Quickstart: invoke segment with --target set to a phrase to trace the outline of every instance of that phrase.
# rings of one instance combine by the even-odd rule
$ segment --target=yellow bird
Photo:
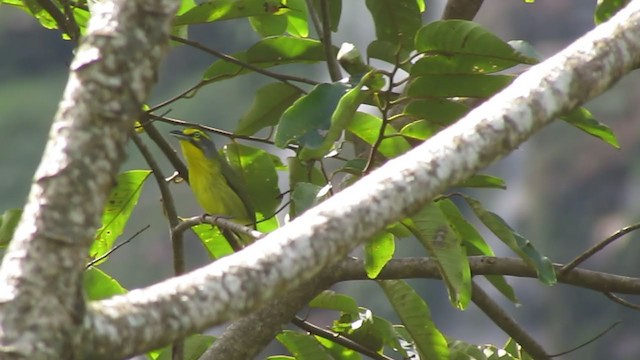
[[[189,172],[189,181],[193,194],[200,205],[209,215],[216,215],[227,216],[237,223],[255,228],[255,214],[242,179],[218,152],[211,138],[202,130],[195,128],[187,128],[183,130],[170,131],[172,135],[179,139],[181,147]],[[229,240],[228,233],[222,229],[223,233]],[[241,236],[246,243],[248,236]]]

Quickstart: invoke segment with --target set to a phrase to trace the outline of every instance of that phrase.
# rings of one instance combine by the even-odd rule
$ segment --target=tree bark
[[[170,22],[179,3],[175,0],[125,1],[96,2],[87,35],[78,47],[64,95],[54,119],[43,158],[36,173],[22,218],[3,260],[0,272],[0,359],[79,359],[82,347],[82,326],[86,309],[82,283],[89,248],[99,224],[104,204],[123,160],[128,136],[156,77],[157,68],[168,41]]]

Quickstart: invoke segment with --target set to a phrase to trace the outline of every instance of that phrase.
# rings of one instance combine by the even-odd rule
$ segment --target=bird
[[[185,129],[171,131],[171,135],[178,139],[189,171],[189,183],[192,191],[197,201],[207,214],[228,217],[235,222],[255,229],[256,219],[254,210],[244,183],[240,176],[227,162],[225,158],[221,156],[210,136],[199,128],[185,128]],[[227,230],[220,229],[236,252],[242,245],[233,243],[237,240],[229,238],[234,234]],[[245,245],[253,240],[248,235],[244,234],[237,235]]]

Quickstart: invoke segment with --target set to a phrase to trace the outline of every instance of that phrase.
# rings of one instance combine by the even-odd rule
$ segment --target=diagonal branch
[[[82,277],[95,229],[99,227],[103,208],[120,166],[124,160],[128,135],[156,78],[157,67],[167,45],[172,15],[178,8],[175,0],[151,0],[129,1],[98,1],[88,28],[88,33],[77,49],[68,82],[50,131],[49,141],[34,179],[22,218],[0,267],[0,345],[0,359],[65,359],[78,358],[78,342],[86,307],[82,291]]]
[[[90,337],[83,340],[83,347],[94,349],[96,357],[121,357],[158,347],[186,334],[237,318],[262,306],[284,292],[291,291],[311,279],[322,270],[342,258],[357,245],[394,222],[414,212],[447,188],[507,154],[556,117],[604,91],[640,64],[640,1],[634,1],[610,20],[584,36],[559,54],[532,68],[514,81],[508,88],[470,112],[466,117],[411,151],[389,162],[361,180],[245,249],[188,274],[120,296],[91,304],[84,325]]]
[[[480,286],[473,282],[472,285],[472,300],[476,306],[482,310],[492,321],[519,344],[520,344],[527,353],[537,360],[551,359],[542,346],[532,337],[484,291]]]

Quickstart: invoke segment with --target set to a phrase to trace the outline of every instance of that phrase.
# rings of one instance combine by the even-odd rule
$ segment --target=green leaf
[[[325,290],[318,295],[308,304],[310,307],[319,308],[338,311],[355,315],[359,314],[359,310],[356,301],[348,295],[337,293],[331,290]]]
[[[440,126],[430,123],[425,120],[417,120],[406,125],[401,129],[400,134],[406,137],[414,139],[423,141],[429,138],[439,131],[441,128]]]
[[[377,40],[383,40],[398,44],[409,51],[414,49],[414,36],[422,24],[422,19],[421,10],[416,0],[367,0],[366,5],[373,18],[376,31]]]
[[[210,258],[213,259],[219,259],[223,257],[234,253],[234,251],[227,240],[222,234],[218,228],[209,224],[199,224],[191,228],[206,249]]]
[[[371,114],[360,112],[356,112],[346,129],[370,145],[375,144],[380,133],[380,129],[383,123],[381,119]],[[380,144],[376,151],[388,158],[392,158],[404,153],[411,149],[411,145],[405,139],[400,136],[393,136],[399,133],[390,125],[386,125],[384,133],[385,138]]]
[[[265,0],[212,0],[201,3],[175,18],[173,25],[176,26],[211,22],[245,17],[265,15],[269,13],[265,8]]]
[[[373,315],[369,309],[364,308],[360,308],[358,313],[343,313],[338,320],[334,321],[331,329],[336,332],[343,335],[348,338],[373,351],[380,353],[385,345],[394,350],[398,349],[402,352],[399,341],[391,323],[384,319]]]
[[[308,24],[308,12],[307,5],[305,0],[288,0],[287,6],[293,10],[287,13],[287,32],[293,36],[298,37],[304,38],[308,37],[309,33]]]
[[[597,121],[587,109],[581,107],[572,111],[568,114],[561,117],[561,119],[592,136],[600,139],[617,149],[620,148],[617,138],[611,129],[605,125]]]
[[[9,209],[0,215],[0,248],[5,248],[13,237],[14,233],[19,221],[22,214],[23,209]]]
[[[290,353],[297,359],[324,360],[332,360],[332,358],[325,348],[312,336],[288,330],[284,330],[275,337],[281,344],[285,346]]]
[[[359,158],[355,158],[345,162],[341,167],[334,171],[334,174],[341,172],[350,174],[358,177],[362,176],[362,175],[367,163],[367,160]]]
[[[460,97],[487,98],[492,96],[509,85],[515,77],[507,75],[486,75],[464,74],[450,75],[444,74],[432,74],[434,75],[419,76],[414,79],[409,86],[408,95],[411,97],[416,97],[420,98],[427,97],[439,97],[443,98]]]
[[[415,38],[415,47],[418,52],[426,55],[412,67],[412,75],[437,74],[485,74],[501,71],[519,64],[535,64],[538,60],[523,56],[502,40],[475,22],[463,20],[443,20],[430,23],[420,29]]]
[[[322,138],[322,143],[316,146],[309,144],[305,145],[299,155],[301,160],[320,159],[326,155],[340,138],[346,128],[352,119],[356,111],[366,98],[366,92],[362,90],[363,86],[373,77],[374,72],[370,72],[361,79],[357,85],[350,89],[340,98],[335,107],[335,109],[330,116],[328,129],[326,126],[326,118],[319,127],[323,130],[316,129],[318,136]],[[283,123],[285,117],[283,116]]]
[[[288,21],[286,16],[278,16],[270,14],[264,14],[266,15],[248,17],[249,22],[254,31],[264,37],[277,36],[282,35],[286,32]]]
[[[421,354],[421,359],[423,357],[434,360],[449,360],[449,352],[446,339],[440,332],[432,321],[429,309],[427,305],[424,301],[406,282],[399,280],[386,280],[378,282],[396,312],[415,343]]]
[[[212,336],[206,335],[196,334],[190,336],[185,340],[184,347],[184,360],[196,360],[200,358],[204,353],[213,343],[216,338]],[[171,347],[166,347],[161,353],[157,360],[172,360],[172,351]]]
[[[481,222],[499,238],[504,243],[510,248],[526,262],[536,270],[540,281],[547,285],[553,285],[557,282],[555,271],[553,265],[549,259],[538,252],[532,243],[514,230],[500,217],[496,214],[485,209],[480,202],[466,195],[461,195],[472,209]]]
[[[306,63],[322,61],[326,60],[322,43],[316,40],[282,36],[264,38],[252,46],[245,52],[236,53],[232,55],[236,59],[261,68],[267,68],[280,65],[295,63]],[[222,59],[213,63],[205,72],[203,76],[203,80],[213,82],[231,78],[240,75],[252,72],[253,71],[242,66],[231,63]],[[337,48],[333,47],[334,54],[337,54]]]
[[[112,247],[115,241],[122,233],[126,225],[133,210],[137,204],[144,183],[152,172],[148,170],[132,170],[123,173],[118,176],[116,181],[116,185],[112,190],[105,206],[102,217],[102,225],[96,232],[92,246],[89,253],[90,257],[95,259],[107,253]]]
[[[448,199],[441,199],[436,204],[445,216],[450,226],[458,235],[462,239],[463,243],[467,250],[467,255],[474,255],[495,256],[493,251],[473,225],[466,220],[454,202]],[[520,304],[512,287],[507,282],[503,276],[499,275],[489,275],[485,276],[493,286],[497,289],[507,298],[516,304]]]
[[[338,360],[361,360],[362,358],[358,352],[345,347],[330,340],[317,336],[315,336],[316,340],[329,352],[333,359]]]
[[[300,89],[280,82],[268,84],[262,87],[256,92],[256,96],[251,108],[239,121],[236,134],[241,135],[252,135],[266,127],[277,125],[280,118],[284,112],[301,94]]]
[[[291,217],[294,218],[298,216],[307,210],[313,207],[323,200],[323,191],[324,187],[309,183],[301,182],[297,182],[294,187],[291,196],[292,208]]]
[[[94,301],[106,299],[116,295],[124,294],[128,291],[120,285],[118,281],[101,270],[92,266],[85,271],[83,275],[83,281],[85,293],[88,299]]]
[[[219,259],[223,257],[234,253],[233,249],[230,245],[228,241],[221,232],[218,227],[207,224],[200,224],[192,227],[191,229],[199,239],[211,259]],[[258,213],[256,219],[258,223],[257,226],[257,230],[264,233],[271,232],[279,227],[278,217],[272,217],[265,219],[261,213]]]
[[[407,72],[410,70],[411,64],[408,60],[411,52],[402,48],[399,44],[383,40],[374,40],[367,46],[367,55],[369,59],[373,58],[381,60],[391,64],[395,64],[406,63],[400,67]]]
[[[468,306],[471,296],[471,275],[467,255],[460,236],[451,226],[440,208],[432,203],[411,217],[415,227],[409,226],[416,237],[423,245],[437,262],[439,270],[446,285],[452,305],[462,310]]]
[[[430,124],[437,125],[441,127],[446,127],[458,120],[468,113],[468,107],[461,103],[441,98],[428,97],[423,99],[417,99],[412,101],[404,108],[404,114],[426,120]]]
[[[261,214],[266,217],[273,215],[281,201],[280,191],[278,183],[278,175],[275,168],[275,165],[270,154],[261,149],[235,143],[231,143],[224,146],[222,151],[227,161],[237,172],[241,174],[246,186],[247,191],[256,212]]]
[[[322,146],[325,136],[331,125],[331,118],[338,104],[343,96],[349,89],[348,85],[341,83],[324,83],[316,86],[306,95],[300,98],[288,109],[283,114],[279,125],[275,135],[275,144],[279,147],[283,148],[292,143],[311,148],[316,149]]]
[[[504,180],[500,178],[489,175],[483,174],[476,174],[455,185],[456,187],[477,188],[485,188],[502,189],[506,189],[506,184]]]
[[[395,251],[395,239],[393,235],[387,232],[380,233],[365,243],[364,249],[365,255],[365,270],[369,279],[375,279],[390,259],[392,259]]]
[[[598,25],[608,20],[620,10],[626,6],[631,0],[598,0],[597,3],[594,14],[594,21],[596,25]]]
[[[292,189],[297,183],[302,182],[310,183],[318,186],[319,187],[324,187],[327,183],[327,181],[320,170],[315,164],[315,162],[306,162],[300,161],[300,159],[296,157],[288,157],[289,177],[289,184]]]

